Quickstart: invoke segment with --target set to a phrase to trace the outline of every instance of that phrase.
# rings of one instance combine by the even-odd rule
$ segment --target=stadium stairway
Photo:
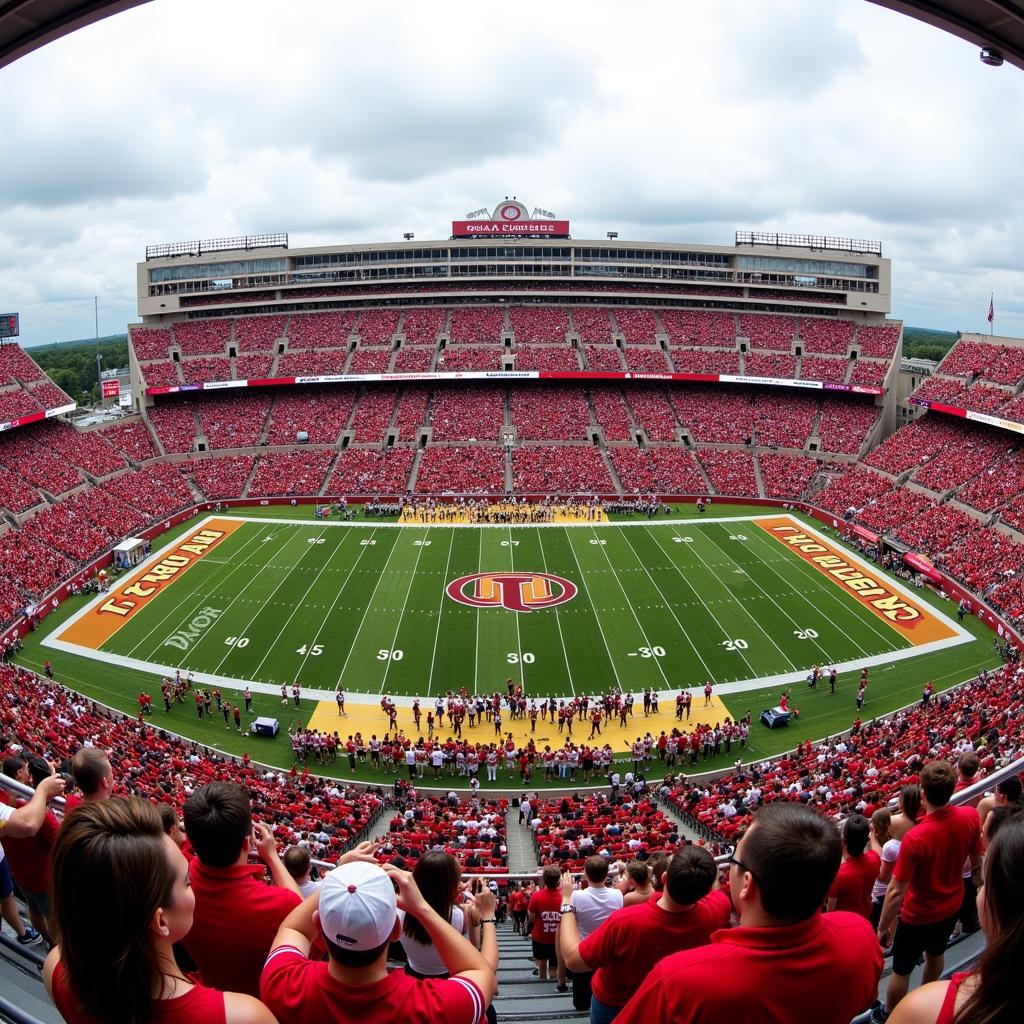
[[[531,939],[516,934],[509,920],[498,927],[499,955],[498,983],[499,989],[494,1005],[499,1022],[515,1022],[519,1024],[531,1024],[554,1021],[589,1020],[589,1013],[573,1010],[571,992],[559,993],[554,980],[541,981],[532,974],[535,965],[531,958]]]
[[[508,869],[511,874],[537,871],[539,866],[532,834],[528,826],[519,824],[519,807],[510,807],[506,812],[506,838]]]
[[[44,957],[45,947],[40,944],[30,947],[22,947],[17,944],[10,928],[4,924],[0,933],[0,1021],[20,1024],[61,1024],[62,1018],[50,1001],[41,980],[41,971]]]

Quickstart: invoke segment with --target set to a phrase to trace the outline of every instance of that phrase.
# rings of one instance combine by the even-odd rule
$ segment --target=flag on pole
[[[991,325],[994,321],[994,292],[990,297],[990,304],[987,316],[987,320]]]

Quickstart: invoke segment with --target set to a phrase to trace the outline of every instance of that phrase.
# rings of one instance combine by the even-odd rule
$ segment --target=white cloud
[[[1013,68],[985,69],[969,45],[859,0],[751,0],[523,3],[510,8],[467,3],[353,5],[299,0],[286,7],[263,0],[177,0],[143,6],[77,33],[0,72],[0,129],[9,153],[0,181],[0,303],[21,310],[26,341],[40,342],[92,333],[91,293],[100,295],[101,333],[118,331],[135,316],[135,264],[148,242],[274,230],[290,231],[293,245],[395,239],[409,229],[420,239],[445,238],[450,219],[511,192],[572,219],[576,237],[599,237],[612,228],[624,238],[729,243],[738,226],[878,238],[894,261],[893,314],[920,326],[979,329],[994,288],[1001,332],[1023,334],[1024,206],[1017,178],[1024,163],[1024,78]]]

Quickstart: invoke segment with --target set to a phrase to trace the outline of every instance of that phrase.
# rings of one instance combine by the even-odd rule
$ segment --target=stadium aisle
[[[533,1024],[538,1022],[589,1020],[589,1013],[574,1011],[570,993],[557,993],[554,980],[540,981],[531,974],[535,963],[530,959],[532,949],[529,937],[518,936],[514,931],[511,922],[505,922],[498,929],[499,951],[500,956],[498,974],[499,991],[493,1003],[499,1022],[514,1022],[518,1024]]]

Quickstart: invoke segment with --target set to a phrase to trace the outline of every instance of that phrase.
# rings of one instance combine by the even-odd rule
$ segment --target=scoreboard
[[[18,337],[20,333],[19,314],[15,313],[0,314],[0,339],[12,338]]]

